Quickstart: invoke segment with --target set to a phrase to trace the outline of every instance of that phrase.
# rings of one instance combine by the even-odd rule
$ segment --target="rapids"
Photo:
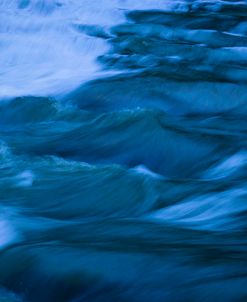
[[[0,301],[23,302],[143,302],[151,300],[155,302],[210,302],[219,299],[224,302],[247,301],[247,120],[247,1],[173,0],[0,0]]]

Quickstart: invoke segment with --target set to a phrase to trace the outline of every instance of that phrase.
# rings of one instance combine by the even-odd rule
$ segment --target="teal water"
[[[224,301],[247,301],[247,243],[246,238],[247,188],[246,98],[247,64],[247,1],[131,1],[116,0],[112,1],[40,0],[2,0],[0,4],[0,257],[0,301],[49,302],[125,302],[166,301],[170,302]]]

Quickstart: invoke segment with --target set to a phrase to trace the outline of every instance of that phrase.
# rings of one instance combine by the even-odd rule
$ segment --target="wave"
[[[201,133],[191,135],[191,125],[187,126],[185,121],[178,119],[178,121],[170,120],[162,111],[144,110],[129,110],[98,115],[97,113],[81,111],[75,108],[58,105],[55,101],[44,99],[25,99],[17,99],[0,106],[5,113],[2,122],[3,136],[7,143],[17,154],[44,155],[52,155],[92,163],[105,164],[114,163],[132,167],[143,164],[153,171],[164,175],[173,176],[178,175],[183,176],[190,175],[193,169],[199,169],[200,163],[207,165],[199,160],[208,156],[210,161],[216,158],[215,151],[217,146],[212,143],[213,136],[208,135],[208,140],[201,140]],[[190,156],[196,148],[197,153]],[[16,111],[20,112],[17,117]]]
[[[227,302],[246,300],[246,220],[246,89],[247,1],[221,1],[108,0],[100,1],[82,0],[1,0],[0,5],[0,68],[0,300],[40,302],[119,301],[215,301],[218,297]]]

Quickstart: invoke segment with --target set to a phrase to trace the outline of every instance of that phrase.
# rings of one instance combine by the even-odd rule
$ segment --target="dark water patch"
[[[21,97],[13,100],[0,102],[0,106],[1,122],[2,127],[14,126],[18,127],[22,125],[48,121],[56,119],[56,115],[58,110],[58,104],[55,100],[47,98],[31,97]]]
[[[186,241],[186,233],[168,228],[163,230],[147,225],[129,224],[125,222],[121,233],[121,224],[99,225],[95,239],[93,235],[83,242],[77,237],[73,245],[73,233],[68,233],[68,227],[62,237],[62,241],[52,241],[46,244],[42,243],[19,246],[5,251],[1,253],[1,266],[7,274],[0,271],[0,278],[2,283],[32,301],[86,301],[88,296],[93,301],[113,301],[116,297],[125,302],[128,298],[132,301],[147,301],[152,297],[159,301],[166,299],[173,301],[202,299],[204,291],[208,292],[209,301],[220,294],[226,302],[245,297],[246,291],[242,285],[247,281],[243,265],[246,261],[244,253],[236,258],[233,251],[225,252],[223,243],[224,237],[209,237],[205,234],[190,234]],[[93,231],[84,227],[80,227],[82,237]],[[231,287],[226,291],[223,284],[235,284],[234,289]],[[128,229],[133,231],[139,229],[138,233],[128,234]],[[114,230],[118,230],[118,234],[114,235]],[[98,242],[99,237],[105,240]],[[186,274],[189,269],[191,274]],[[70,239],[66,244],[66,238]],[[237,252],[238,246],[234,246]],[[59,234],[54,236],[59,238]]]
[[[161,110],[171,115],[185,115],[192,114],[212,116],[224,114],[242,116],[246,114],[246,103],[245,101],[246,89],[245,85],[237,84],[211,82],[173,81],[155,76],[142,76],[128,75],[108,79],[104,79],[92,82],[73,93],[67,98],[83,109],[101,111],[112,111],[121,110],[125,108],[129,109],[142,108],[153,108]]]
[[[197,12],[191,11],[187,12],[181,11],[182,12],[175,11],[171,11],[167,12],[158,10],[144,11],[139,10],[129,12],[127,16],[130,21],[139,23],[150,24],[161,24],[166,26],[173,27],[192,29],[199,29],[216,30],[231,31],[231,29],[238,25],[240,20],[244,21],[244,15],[243,18],[229,15],[231,14],[222,14],[211,12]]]

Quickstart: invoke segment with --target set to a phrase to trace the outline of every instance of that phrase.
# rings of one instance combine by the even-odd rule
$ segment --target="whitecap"
[[[139,174],[145,175],[155,178],[160,179],[164,179],[164,176],[161,175],[152,171],[149,169],[144,165],[139,165],[132,169],[132,170],[138,173]]]
[[[32,186],[34,180],[34,176],[33,172],[29,170],[26,170],[22,172],[15,177],[16,183],[17,186],[24,187],[28,187]]]
[[[13,243],[17,238],[16,232],[15,231],[13,227],[8,220],[7,220],[3,217],[0,216],[0,249],[1,249]]]
[[[233,175],[237,172],[242,168],[247,165],[247,153],[244,151],[242,151],[232,155],[218,164],[213,167],[209,168],[203,175],[203,179],[220,179],[228,177]]]
[[[59,96],[71,91],[83,83],[109,73],[102,70],[96,59],[108,51],[109,46],[105,40],[100,38],[89,36],[85,33],[74,30],[74,24],[96,25],[105,29],[125,21],[125,11],[136,9],[168,9],[173,6],[169,0],[165,2],[160,0],[149,1],[111,0],[99,1],[85,0],[81,1],[73,0],[62,0],[58,1],[44,0],[32,0],[28,1],[10,0],[0,2],[0,32],[1,36],[0,49],[1,54],[0,59],[1,78],[0,85],[0,98],[6,98],[24,95]]]
[[[230,190],[218,193],[213,193],[192,198],[194,199],[185,200],[175,205],[170,206],[164,209],[153,212],[146,218],[156,221],[163,221],[178,225],[181,225],[186,228],[190,228],[204,230],[222,231],[232,229],[237,229],[241,228],[242,223],[241,219],[237,220],[239,215],[247,210],[246,198],[247,196],[247,190],[240,188],[236,188]]]

